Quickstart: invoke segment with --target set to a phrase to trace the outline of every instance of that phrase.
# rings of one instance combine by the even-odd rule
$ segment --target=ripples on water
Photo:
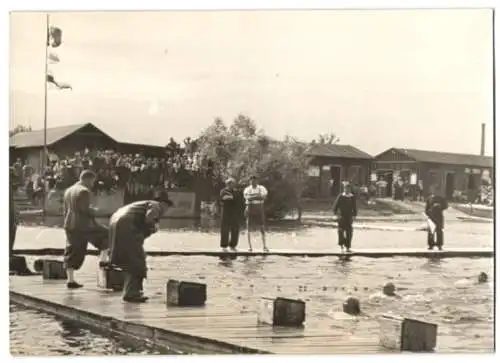
[[[10,309],[10,344],[11,354],[15,356],[28,356],[69,355],[73,356],[86,355],[102,356],[107,355],[149,355],[168,354],[152,348],[132,343],[127,344],[120,340],[112,337],[106,337],[69,321],[62,320],[50,315],[11,304]]]
[[[210,304],[230,304],[233,311],[256,312],[259,298],[265,295],[303,298],[307,303],[307,319],[326,319],[331,322],[332,331],[341,334],[357,334],[363,332],[378,335],[377,315],[388,312],[438,323],[438,350],[442,352],[491,352],[493,348],[493,282],[479,285],[472,282],[482,270],[493,278],[493,258],[453,258],[438,260],[419,258],[391,258],[375,259],[355,257],[348,261],[333,257],[312,258],[267,256],[226,260],[201,256],[172,256],[168,257],[148,257],[151,278],[166,280],[170,278],[199,280],[207,283]],[[65,333],[68,329],[48,315],[13,309],[11,313],[11,347],[13,354],[50,354],[63,355],[94,354],[98,355],[139,353],[144,354],[158,354],[153,351],[129,349],[115,340],[96,335],[85,329],[72,329],[79,332],[76,336]],[[272,249],[320,250],[336,248],[336,233],[330,228],[300,228],[289,226],[285,228],[272,228],[267,241]],[[162,226],[168,230],[152,236],[146,243],[147,250],[217,249],[219,241],[217,228],[195,229],[186,225],[185,228]],[[354,248],[426,248],[425,232],[355,231]],[[484,224],[448,223],[445,237],[447,247],[493,247],[492,226]],[[64,247],[64,239],[61,231],[48,229],[42,236],[35,228],[17,232],[24,238],[15,244],[17,248]],[[360,298],[363,311],[370,317],[363,320],[341,319],[341,304],[348,295]],[[373,298],[389,280],[397,286],[401,299]],[[81,270],[95,274],[96,258],[89,256]],[[27,322],[38,319],[43,320],[41,331],[34,331]],[[148,294],[163,294],[163,291],[152,291],[150,286]],[[31,265],[37,256],[29,256],[28,260]],[[244,249],[245,239],[243,234],[240,243]],[[259,248],[261,241],[257,238],[255,247]]]
[[[257,312],[258,299],[262,296],[281,296],[304,299],[307,303],[307,316],[310,320],[319,318],[331,321],[331,326],[342,333],[361,334],[368,332],[378,336],[377,315],[390,312],[399,315],[417,318],[439,324],[438,350],[444,352],[491,352],[493,348],[493,282],[479,285],[475,283],[477,275],[483,270],[493,279],[493,260],[485,258],[464,258],[433,260],[418,258],[391,258],[383,259],[357,258],[347,261],[333,257],[311,258],[294,257],[288,258],[275,256],[227,260],[198,256],[184,258],[172,257],[149,258],[148,263],[152,270],[152,276],[165,276],[171,278],[197,279],[209,284],[209,299],[222,303],[231,301],[231,307],[242,312]],[[342,302],[349,296],[359,297],[364,312],[369,318],[355,324],[341,321]],[[389,281],[395,283],[400,298],[388,298],[374,299],[372,295],[379,294],[384,284]],[[466,279],[469,285],[457,288],[454,282]]]

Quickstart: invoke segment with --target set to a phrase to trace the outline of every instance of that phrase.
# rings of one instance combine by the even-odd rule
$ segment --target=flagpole
[[[50,36],[49,35],[50,26],[49,19],[49,15],[47,12],[46,17],[46,25],[45,48],[45,55],[44,88],[44,113],[43,142],[42,162],[41,165],[42,169],[43,191],[42,205],[43,209],[43,218],[45,222],[46,208],[46,183],[44,175],[48,156],[47,149],[47,119],[48,97],[48,84],[47,80],[48,74],[48,52]]]

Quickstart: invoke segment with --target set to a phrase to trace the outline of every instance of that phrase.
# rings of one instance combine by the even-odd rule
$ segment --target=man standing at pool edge
[[[347,252],[351,252],[351,245],[353,234],[353,221],[357,214],[356,198],[351,192],[351,188],[349,182],[343,182],[343,191],[336,199],[333,206],[333,211],[334,215],[337,215],[338,231],[338,243],[343,251],[345,246]]]
[[[430,190],[430,194],[426,202],[425,209],[425,215],[432,221],[435,226],[435,230],[433,231],[429,228],[427,235],[428,249],[432,250],[436,245],[441,252],[444,242],[444,235],[443,231],[444,227],[444,216],[443,212],[448,208],[448,204],[445,198],[434,194],[435,186],[431,186]]]
[[[249,249],[249,251],[252,251],[251,236],[251,231],[253,226],[258,225],[260,229],[264,252],[269,252],[266,244],[265,225],[265,216],[264,203],[268,193],[266,188],[264,186],[257,184],[257,180],[256,176],[250,176],[250,185],[244,189],[244,196],[246,204],[245,213],[247,228],[247,234]]]
[[[107,262],[108,233],[107,228],[97,223],[95,219],[96,209],[91,206],[91,190],[96,180],[96,174],[90,170],[84,170],[80,175],[80,180],[65,191],[63,201],[64,228],[66,235],[67,242],[64,254],[64,261],[68,278],[66,286],[70,289],[76,289],[84,286],[75,281],[74,276],[74,271],[79,269],[82,265],[85,258],[88,242],[94,245],[100,252],[101,263]]]
[[[244,206],[243,198],[240,191],[235,188],[236,181],[232,177],[225,181],[226,187],[221,190],[220,194],[222,206],[221,229],[220,245],[224,252],[229,245],[232,251],[235,251],[238,243],[241,219]]]

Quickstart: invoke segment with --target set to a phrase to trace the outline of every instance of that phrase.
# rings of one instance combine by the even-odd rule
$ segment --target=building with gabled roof
[[[328,198],[333,197],[339,193],[342,181],[348,181],[355,186],[368,185],[373,157],[367,153],[358,149],[352,145],[334,144],[324,144],[314,143],[309,145],[306,151],[306,156],[310,157],[309,168],[309,180],[307,189],[304,196],[314,198]]]
[[[474,200],[481,186],[481,176],[486,173],[493,178],[494,159],[490,156],[477,155],[399,148],[393,147],[375,156],[374,169],[379,180],[383,178],[387,183],[386,196],[392,196],[392,184],[400,177],[408,181],[410,185],[422,182],[424,196],[428,195],[432,185],[437,193],[451,200],[456,192],[468,195],[468,199]]]

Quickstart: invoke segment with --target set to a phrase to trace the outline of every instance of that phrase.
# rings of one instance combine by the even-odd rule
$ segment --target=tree
[[[340,141],[340,140],[335,134],[331,133],[322,133],[324,134],[320,134],[317,139],[313,141],[313,143],[325,145],[325,144],[328,145],[334,144]]]
[[[31,126],[16,125],[13,129],[9,130],[9,137],[11,137],[16,134],[26,132],[28,132],[32,131],[32,130]]]
[[[258,130],[254,121],[243,115],[239,115],[228,128],[220,118],[215,119],[214,123],[203,131],[199,139],[199,152],[203,165],[212,164],[212,177],[217,184],[221,185],[226,178],[233,177],[243,184],[248,183],[250,176],[255,174],[261,183],[268,189],[269,195],[266,204],[266,212],[269,217],[276,218],[282,217],[291,210],[298,208],[301,196],[306,184],[307,159],[304,153],[308,145],[299,142],[287,136],[283,141],[274,141],[266,135],[263,130]]]

